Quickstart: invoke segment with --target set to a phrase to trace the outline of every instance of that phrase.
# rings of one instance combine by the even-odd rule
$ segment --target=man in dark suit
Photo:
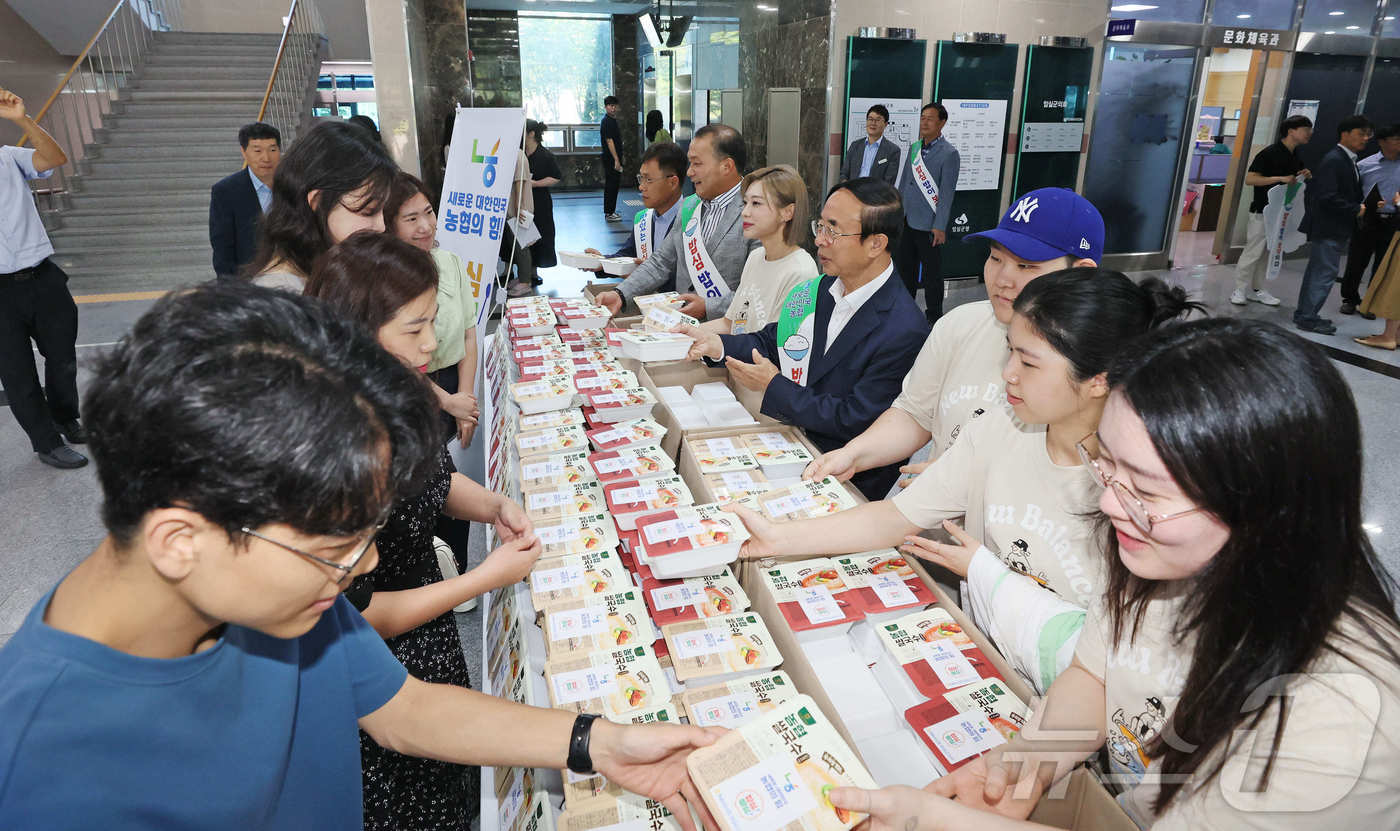
[[[1321,334],[1334,334],[1337,328],[1331,321],[1320,317],[1319,313],[1330,292],[1338,273],[1340,260],[1355,229],[1357,220],[1364,212],[1360,175],[1357,166],[1357,157],[1372,135],[1372,124],[1365,116],[1355,115],[1341,120],[1338,126],[1338,145],[1323,156],[1306,190],[1306,213],[1300,228],[1312,243],[1309,258],[1300,286],[1293,322],[1300,330]]]
[[[901,392],[903,378],[913,364],[929,330],[923,315],[894,271],[890,251],[902,230],[903,213],[899,195],[889,184],[868,177],[837,184],[828,195],[819,220],[813,223],[819,262],[825,274],[795,287],[783,303],[778,320],[756,332],[738,335],[717,335],[690,326],[683,330],[696,339],[689,356],[718,365],[722,360],[737,383],[763,393],[761,413],[803,428],[822,453],[840,447],[870,426]],[[885,498],[905,459],[855,475],[851,482],[871,500]]]
[[[242,127],[239,132],[239,141],[246,168],[222,179],[212,187],[209,214],[209,228],[214,270],[219,279],[228,279],[237,275],[241,267],[251,261],[255,252],[257,221],[271,204],[274,175],[280,159],[280,133],[276,127],[263,122],[253,122]]]
[[[840,181],[847,181],[858,178],[871,177],[882,180],[893,186],[898,176],[900,152],[897,144],[882,137],[890,119],[885,105],[877,104],[869,108],[865,121],[866,137],[851,143],[841,169]]]

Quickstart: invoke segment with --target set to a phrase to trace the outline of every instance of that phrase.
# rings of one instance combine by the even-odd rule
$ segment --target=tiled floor
[[[36,599],[91,550],[102,537],[96,481],[91,468],[70,472],[53,470],[37,462],[7,407],[0,407],[0,644],[15,630]],[[1350,337],[1378,332],[1380,323],[1336,315],[1336,292],[1325,307],[1340,328],[1336,336],[1304,335],[1331,350],[1356,397],[1365,433],[1366,467],[1365,515],[1373,540],[1392,574],[1400,575],[1400,483],[1385,460],[1400,458],[1400,360],[1400,355],[1354,345]],[[1236,308],[1227,301],[1233,286],[1233,267],[1213,265],[1213,257],[1191,256],[1186,261],[1208,263],[1154,273],[1184,287],[1208,304],[1212,314],[1261,318],[1288,326],[1303,262],[1290,260],[1271,289],[1285,304],[1273,309],[1254,304]],[[592,247],[609,252],[619,246],[631,229],[626,222],[604,223],[597,193],[555,195],[558,247],[569,251]],[[83,304],[80,308],[79,363],[122,335],[151,301]],[[558,266],[541,272],[545,294],[576,295],[593,276]],[[951,281],[947,306],[986,296],[976,281]],[[468,651],[478,662],[479,614],[460,616]],[[619,212],[627,216],[642,206],[634,191],[624,194]]]

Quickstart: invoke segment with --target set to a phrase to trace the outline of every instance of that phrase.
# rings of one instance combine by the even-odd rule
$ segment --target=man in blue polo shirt
[[[684,769],[688,752],[715,737],[699,727],[618,725],[569,712],[526,707],[466,689],[414,680],[340,592],[378,562],[373,539],[396,496],[424,480],[440,451],[432,398],[417,373],[380,349],[373,336],[309,298],[234,283],[169,294],[136,323],[131,334],[101,360],[87,394],[107,538],[43,598],[0,653],[0,827],[8,829],[357,829],[363,827],[358,727],[393,751],[463,764],[594,769],[624,788],[659,799],[692,831],[687,803],[710,819]]]

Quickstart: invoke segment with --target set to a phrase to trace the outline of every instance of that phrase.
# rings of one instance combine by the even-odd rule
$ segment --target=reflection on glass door
[[[1279,127],[1286,115],[1284,95],[1291,57],[1288,52],[1255,52],[1253,56],[1254,70],[1265,72],[1258,100],[1254,105],[1251,133],[1247,121],[1241,121],[1239,133],[1242,142],[1236,146],[1241,155],[1242,165],[1246,169],[1260,151],[1279,140]],[[1247,238],[1250,205],[1254,196],[1254,189],[1243,184],[1243,172],[1233,182],[1232,194],[1235,204],[1232,224],[1217,235],[1215,249],[1224,262],[1234,262],[1239,258],[1229,251],[1234,248],[1236,253],[1244,246]],[[1248,147],[1244,146],[1243,137],[1249,135]]]
[[[1130,43],[1107,43],[1084,183],[1084,193],[1107,220],[1105,254],[1160,254],[1164,266],[1167,235],[1175,226],[1179,160],[1194,102],[1192,91],[1197,61],[1197,47]]]

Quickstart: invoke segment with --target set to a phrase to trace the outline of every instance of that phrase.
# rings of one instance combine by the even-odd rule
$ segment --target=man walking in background
[[[1364,212],[1357,156],[1372,136],[1371,122],[1363,116],[1355,115],[1341,120],[1338,126],[1338,144],[1322,158],[1306,192],[1307,212],[1300,227],[1312,244],[1292,321],[1300,330],[1327,335],[1334,334],[1337,328],[1330,320],[1320,317],[1319,313],[1338,274],[1340,260],[1355,229],[1357,220]]]
[[[1262,213],[1268,203],[1268,192],[1274,185],[1289,185],[1309,175],[1297,150],[1310,140],[1313,130],[1312,121],[1305,116],[1295,115],[1284,120],[1279,128],[1279,140],[1259,152],[1252,161],[1246,174],[1245,185],[1253,187],[1254,194],[1249,207],[1246,242],[1235,272],[1236,288],[1230,297],[1230,303],[1244,306],[1249,300],[1269,306],[1279,306],[1281,301],[1263,288],[1268,261],[1266,232]]]
[[[619,98],[610,94],[604,100],[606,114],[601,120],[600,129],[601,159],[605,181],[604,198],[604,212],[606,221],[618,221],[622,218],[617,212],[617,203],[623,166],[621,158],[621,131],[617,116],[620,110]]]
[[[840,181],[847,181],[858,178],[871,177],[895,186],[898,177],[900,152],[898,146],[883,137],[889,121],[888,109],[884,105],[875,104],[867,111],[865,124],[866,136],[851,143],[842,166]]]
[[[941,135],[948,118],[946,107],[936,102],[923,106],[920,117],[920,137],[912,146],[900,177],[899,191],[905,210],[905,227],[894,255],[896,269],[912,297],[920,285],[924,287],[927,319],[932,324],[942,315],[943,281],[941,271],[941,257],[960,169],[960,153]]]
[[[212,187],[209,212],[209,232],[215,273],[219,279],[228,279],[236,276],[240,268],[252,260],[256,245],[256,223],[272,202],[272,185],[276,168],[280,160],[280,133],[276,127],[263,122],[252,122],[239,129],[238,138],[246,168],[222,179]]]
[[[1361,302],[1360,288],[1362,275],[1369,263],[1373,276],[1400,225],[1400,214],[1394,200],[1400,189],[1400,124],[1384,126],[1375,135],[1381,151],[1358,162],[1365,210],[1351,241],[1346,269],[1341,284],[1341,313],[1345,315],[1355,314]],[[1362,312],[1361,317],[1375,319],[1373,314]]]
[[[50,258],[54,253],[26,180],[50,177],[52,170],[67,162],[66,154],[53,138],[26,114],[23,100],[0,87],[0,117],[15,124],[34,147],[0,146],[0,380],[16,420],[28,436],[40,461],[56,468],[71,469],[86,466],[88,459],[64,443],[85,444],[88,435],[80,423],[76,371],[77,307],[67,287],[67,274]],[[32,351],[31,341],[45,359],[45,383],[41,388]]]

